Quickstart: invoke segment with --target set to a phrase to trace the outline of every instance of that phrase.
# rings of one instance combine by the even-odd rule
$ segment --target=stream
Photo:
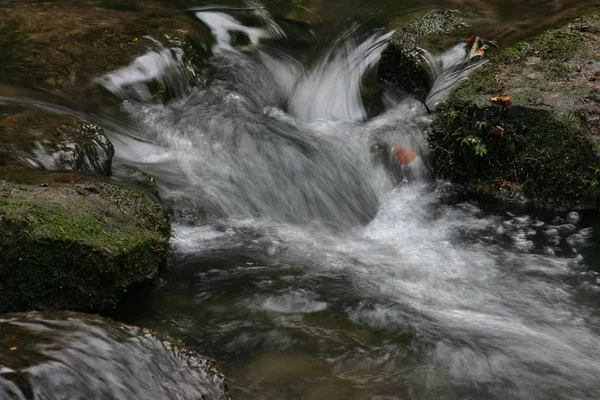
[[[110,317],[176,337],[201,354],[214,358],[224,369],[234,399],[378,399],[597,399],[600,395],[600,219],[593,213],[570,211],[551,213],[530,210],[525,204],[505,205],[458,196],[448,182],[435,180],[427,164],[428,148],[424,133],[433,117],[420,102],[385,94],[369,104],[367,81],[391,34],[384,26],[377,26],[381,1],[355,5],[361,10],[371,7],[376,19],[345,18],[349,0],[337,20],[327,12],[321,18],[333,20],[327,34],[317,30],[313,49],[296,48],[286,26],[255,1],[248,1],[255,24],[241,18],[241,11],[222,6],[198,7],[189,12],[208,27],[215,38],[209,83],[189,86],[190,70],[177,54],[156,41],[154,50],[129,65],[98,78],[97,82],[122,98],[128,123],[111,120],[100,121],[116,148],[114,171],[134,167],[157,179],[161,200],[173,212],[172,269],[155,286],[132,293]],[[460,67],[464,43],[433,56],[445,66],[437,78],[432,104],[443,99],[453,85],[472,70],[473,65]],[[373,143],[396,144],[416,150],[420,156],[410,164],[391,170],[373,156]],[[162,105],[152,102],[147,83],[158,78],[175,95]],[[409,4],[388,18],[400,19],[420,8]],[[556,14],[568,7],[557,1]]]

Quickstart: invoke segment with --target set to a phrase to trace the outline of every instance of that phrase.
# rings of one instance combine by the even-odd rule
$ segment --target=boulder
[[[424,101],[435,80],[435,70],[430,56],[423,46],[427,46],[431,50],[432,43],[448,36],[457,37],[467,37],[467,30],[470,25],[457,11],[443,10],[434,10],[427,13],[422,17],[396,30],[390,40],[388,45],[382,54],[378,69],[378,78],[381,84],[385,87],[404,92],[420,100]]]
[[[63,98],[72,106],[81,110],[119,104],[121,100],[108,94],[94,79],[131,63],[138,57],[158,47],[157,43],[143,38],[149,36],[166,48],[175,47],[183,49],[191,66],[198,65],[200,61],[209,51],[212,38],[207,28],[166,1],[102,0],[73,0],[51,1],[27,0],[5,0],[2,4],[2,16],[0,23],[0,83],[23,89],[41,89]],[[5,95],[0,85],[0,96]],[[153,90],[161,91],[160,85]]]
[[[488,63],[462,82],[441,107],[437,119],[431,126],[429,135],[433,168],[438,176],[455,182],[461,190],[471,193],[488,194],[502,198],[520,198],[524,195],[538,205],[554,209],[572,208],[583,209],[598,207],[600,176],[600,46],[600,19],[597,15],[580,18],[561,28],[551,30],[492,55]]]
[[[48,313],[9,314],[0,316],[0,398],[73,399],[99,398],[122,399],[186,399],[229,400],[227,381],[214,361],[199,355],[176,340],[139,328],[122,324],[98,316],[69,312]]]
[[[0,166],[13,160],[29,167],[49,170],[72,171],[86,171],[106,175],[111,175],[111,162],[114,152],[114,148],[99,126],[84,122],[73,116],[57,114],[43,111],[31,111],[10,116],[0,122]]]
[[[165,269],[169,250],[170,222],[165,207],[152,203],[144,193],[103,182],[107,179],[70,174],[54,174],[31,171],[23,176],[28,183],[15,183],[23,171],[0,171],[0,266],[0,312],[65,309],[87,311],[111,310],[128,289],[135,285],[150,282]],[[11,182],[2,180],[4,174]]]

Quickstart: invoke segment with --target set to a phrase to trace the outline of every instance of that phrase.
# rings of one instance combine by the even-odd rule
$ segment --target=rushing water
[[[203,399],[226,400],[227,396],[222,392],[222,377],[215,373],[209,361],[196,357],[191,357],[172,347],[172,343],[163,342],[147,333],[93,316],[74,313],[30,313],[4,315],[0,320],[0,340],[11,348],[0,348],[0,399],[14,400],[37,399],[84,399],[88,398],[119,399],[147,398],[160,399]]]
[[[119,96],[134,125],[105,124],[116,149],[116,170],[128,164],[151,174],[158,180],[161,200],[173,210],[173,269],[158,286],[129,297],[114,317],[171,334],[222,364],[237,399],[595,399],[600,397],[600,289],[597,218],[580,213],[536,214],[519,207],[509,210],[456,197],[447,183],[434,181],[427,166],[427,146],[423,133],[432,117],[421,103],[384,95],[385,111],[374,117],[365,108],[363,80],[375,66],[389,36],[385,31],[365,32],[364,27],[349,26],[316,58],[293,57],[284,48],[289,36],[256,2],[248,2],[258,23],[248,27],[232,9],[200,8],[192,12],[215,34],[214,56],[208,61],[213,74],[208,84],[188,85],[193,73],[182,63],[181,52],[160,47],[119,70],[99,78],[98,82]],[[462,63],[460,45],[431,58],[443,67],[427,104],[434,107],[454,83],[477,65]],[[176,96],[165,104],[152,103],[146,83],[152,79],[162,80]],[[415,149],[421,156],[407,166],[397,167],[389,150],[394,144]],[[375,143],[384,144],[383,161],[372,154]],[[248,36],[242,45],[235,41],[233,31]],[[275,46],[260,45],[265,39]]]
[[[125,108],[141,125],[143,143],[124,135],[116,153],[121,162],[135,165],[158,178],[162,199],[174,209],[174,270],[160,286],[127,302],[119,316],[172,333],[223,363],[238,398],[257,399],[439,399],[546,399],[550,398],[591,399],[600,396],[600,338],[597,302],[599,289],[597,256],[590,250],[595,240],[592,222],[576,212],[547,216],[497,210],[455,198],[445,183],[432,181],[426,165],[427,150],[422,131],[431,118],[421,103],[386,98],[387,111],[369,120],[361,99],[361,80],[376,63],[388,36],[380,32],[360,38],[354,29],[343,35],[311,66],[257,44],[272,33],[267,29],[247,28],[232,16],[215,11],[197,10],[197,16],[216,34],[215,55],[210,61],[217,73],[211,83],[164,105],[125,101]],[[370,154],[373,143],[399,144],[418,150],[421,157],[409,165],[395,170],[396,178]],[[460,47],[436,58],[456,67],[440,76],[437,88],[447,88],[468,65],[457,69]],[[251,41],[242,49],[232,44],[230,30],[245,32]],[[118,86],[121,94],[137,92],[138,81]],[[447,90],[433,90],[439,101]]]

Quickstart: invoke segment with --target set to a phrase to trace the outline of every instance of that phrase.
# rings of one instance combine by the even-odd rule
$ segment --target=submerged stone
[[[114,154],[114,148],[99,126],[84,122],[73,116],[57,114],[43,111],[31,111],[14,115],[0,121],[0,166],[13,160],[29,167],[48,170],[71,171],[86,171],[107,175],[111,175],[111,161]]]
[[[596,78],[600,73],[600,18],[596,16],[581,18],[562,28],[551,30],[529,40],[518,43],[498,54],[492,55],[489,62],[464,81],[442,106],[429,134],[434,169],[438,176],[452,180],[464,191],[491,195],[502,198],[520,197],[523,193],[538,205],[551,208],[568,208],[593,209],[598,207],[600,179],[600,126],[597,121],[600,114],[600,84]],[[492,102],[495,97],[510,101]]]
[[[226,380],[215,362],[194,352],[179,342],[143,329],[118,323],[98,316],[68,312],[47,313],[7,314],[0,317],[0,398],[73,399],[98,398],[123,399],[186,399],[225,400],[229,398]]]
[[[55,310],[62,309],[98,311],[111,309],[131,286],[152,281],[166,266],[169,248],[170,226],[168,214],[164,207],[150,202],[144,194],[101,182],[76,183],[51,181],[36,185],[18,184],[0,180],[0,294],[0,312],[35,310]]]

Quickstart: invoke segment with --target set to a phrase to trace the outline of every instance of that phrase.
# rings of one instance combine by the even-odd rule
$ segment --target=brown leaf
[[[505,105],[511,105],[511,100],[509,96],[495,96],[497,97],[492,97],[491,100],[493,103],[497,103]]]
[[[497,136],[503,136],[504,132],[504,128],[497,126],[495,126],[490,128],[490,133],[491,133]]]

